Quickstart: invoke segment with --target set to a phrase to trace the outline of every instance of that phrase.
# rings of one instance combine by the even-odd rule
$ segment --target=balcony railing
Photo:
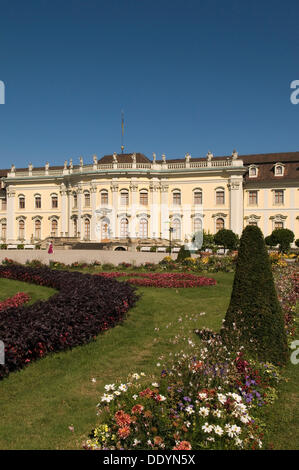
[[[126,170],[130,169],[135,170],[151,170],[163,172],[169,170],[184,170],[191,171],[195,169],[209,169],[235,167],[243,167],[243,160],[233,160],[229,158],[224,159],[217,159],[209,161],[186,161],[166,163],[168,162],[138,163],[131,162],[129,163],[122,162],[106,163],[104,164],[98,163],[94,165],[86,165],[81,167],[71,168],[64,168],[52,170],[50,167],[47,171],[33,169],[31,172],[27,171],[17,171],[8,173],[8,178],[18,177],[22,178],[29,177],[36,177],[36,178],[48,176],[59,176],[75,174],[84,174],[93,173],[110,170]]]

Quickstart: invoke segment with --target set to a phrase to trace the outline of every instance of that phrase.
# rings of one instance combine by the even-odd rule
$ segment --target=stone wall
[[[9,250],[0,250],[0,264],[6,257],[20,263],[24,263],[28,260],[39,260],[45,264],[49,264],[49,261],[56,261],[68,264],[75,262],[81,262],[92,263],[95,261],[102,263],[110,263],[117,265],[122,262],[133,264],[137,266],[146,262],[159,263],[168,253],[140,252],[93,250],[56,250],[52,255],[48,254],[46,250],[23,250],[11,249]],[[171,255],[173,259],[176,259],[177,253]]]

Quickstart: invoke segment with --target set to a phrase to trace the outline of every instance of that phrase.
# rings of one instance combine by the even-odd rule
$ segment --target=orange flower
[[[123,439],[127,438],[130,434],[130,428],[128,426],[125,426],[120,428],[119,427],[118,434],[121,439]]]
[[[190,450],[192,449],[191,444],[187,441],[181,441],[178,445],[173,448],[173,450]]]
[[[163,443],[163,439],[159,436],[156,436],[154,439],[154,443],[155,445],[159,445]]]
[[[141,414],[144,409],[144,406],[143,406],[139,404],[135,404],[137,405],[133,406],[132,411],[131,409],[132,414]]]
[[[122,427],[128,425],[130,425],[131,421],[131,419],[129,415],[123,412],[123,410],[121,410],[115,413],[115,419],[118,426]]]

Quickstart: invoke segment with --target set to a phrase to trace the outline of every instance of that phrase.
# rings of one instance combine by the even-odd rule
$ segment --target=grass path
[[[220,328],[230,297],[233,274],[218,273],[213,275],[217,280],[217,286],[185,289],[168,289],[140,288],[141,298],[130,312],[125,322],[101,335],[93,343],[65,352],[51,355],[32,364],[22,371],[11,374],[8,378],[0,382],[0,449],[79,449],[91,429],[96,423],[96,406],[105,384],[126,378],[129,372],[144,372],[149,375],[159,370],[156,365],[160,354],[167,355],[176,351],[177,346],[170,341],[177,333],[179,325],[187,330],[206,326],[216,330]],[[277,448],[299,448],[299,439],[295,437],[296,429],[296,402],[298,406],[298,369],[290,365],[286,371],[291,380],[282,386],[281,393],[282,397],[266,415],[267,421],[272,430],[268,440]],[[12,281],[0,280],[0,297],[5,298],[8,287],[26,292],[32,292],[39,287]],[[69,431],[69,426],[74,426],[74,432]],[[49,293],[39,292],[46,298]],[[96,378],[96,383],[91,382],[91,378]]]

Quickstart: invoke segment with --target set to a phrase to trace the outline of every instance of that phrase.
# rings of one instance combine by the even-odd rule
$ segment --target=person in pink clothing
[[[53,246],[52,242],[50,242],[48,252],[48,254],[52,254],[53,252]]]

